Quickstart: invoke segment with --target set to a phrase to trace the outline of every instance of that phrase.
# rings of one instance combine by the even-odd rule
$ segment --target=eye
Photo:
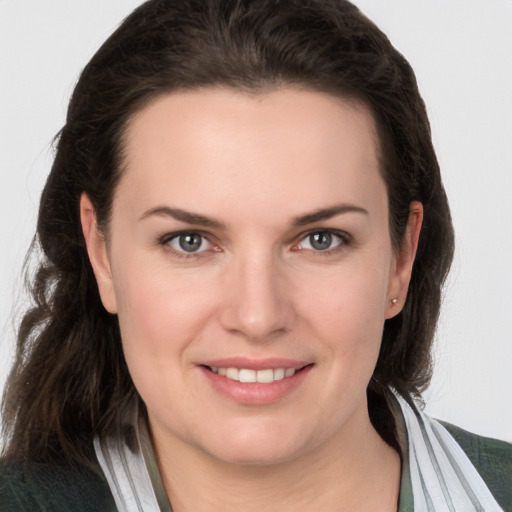
[[[181,233],[173,236],[165,240],[165,244],[169,246],[177,252],[184,253],[196,253],[205,251],[211,246],[210,242],[202,235],[196,232],[192,232],[188,233]]]
[[[347,236],[343,235],[340,233],[329,231],[314,231],[316,232],[311,232],[304,237],[299,244],[300,249],[303,249],[317,251],[327,251],[335,249],[347,242]]]

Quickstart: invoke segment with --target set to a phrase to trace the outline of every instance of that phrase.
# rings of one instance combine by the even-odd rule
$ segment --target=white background
[[[356,4],[386,32],[392,41],[413,65],[430,114],[434,139],[452,209],[457,236],[457,253],[446,296],[436,344],[436,370],[432,386],[426,395],[428,412],[476,432],[512,441],[512,203],[510,196],[512,189],[512,0],[355,0]],[[22,292],[21,266],[35,227],[38,199],[52,160],[51,140],[63,124],[67,102],[79,72],[94,52],[115,27],[140,1],[135,0],[0,0],[0,387],[8,370],[13,344],[13,328],[26,299]]]

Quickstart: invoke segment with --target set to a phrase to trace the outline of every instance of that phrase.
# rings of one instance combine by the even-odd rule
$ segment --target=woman
[[[150,1],[135,11],[92,58],[75,88],[51,173],[41,199],[37,237],[45,256],[34,282],[35,308],[26,314],[20,330],[18,352],[3,406],[8,439],[3,468],[2,506],[10,510],[171,510],[265,509],[306,510],[510,510],[511,448],[507,444],[477,437],[430,420],[414,404],[430,379],[430,348],[439,310],[441,289],[452,259],[453,237],[449,211],[431,141],[427,117],[410,66],[373,24],[344,1]]]

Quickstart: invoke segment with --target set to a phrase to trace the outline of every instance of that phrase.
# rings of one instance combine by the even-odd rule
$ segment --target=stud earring
[[[395,305],[397,304],[398,300],[397,298],[393,298],[391,301],[392,304]]]

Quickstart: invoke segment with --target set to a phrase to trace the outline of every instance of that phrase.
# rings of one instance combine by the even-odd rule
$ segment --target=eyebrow
[[[172,208],[164,206],[159,206],[145,211],[138,221],[141,221],[151,216],[161,216],[165,217],[168,216],[185,223],[223,230],[226,229],[226,225],[221,221],[199,214],[190,212],[180,209]]]
[[[328,208],[316,210],[316,211],[297,217],[292,222],[293,226],[302,226],[316,222],[329,219],[338,215],[349,213],[359,213],[365,215],[369,215],[369,212],[365,209],[358,206],[347,204],[340,204]]]
[[[180,209],[163,206],[158,206],[143,213],[139,220],[139,222],[151,216],[171,217],[182,222],[195,225],[222,230],[226,230],[226,226],[222,221],[199,214]],[[292,226],[298,227],[324,220],[329,219],[338,215],[349,213],[357,213],[365,215],[369,214],[366,209],[354,205],[346,204],[340,204],[328,208],[320,209],[310,213],[296,217],[292,221]]]

